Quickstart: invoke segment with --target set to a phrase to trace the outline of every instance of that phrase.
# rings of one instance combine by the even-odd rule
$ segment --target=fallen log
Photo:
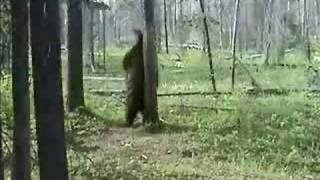
[[[229,112],[237,110],[235,108],[231,108],[219,107],[215,107],[199,106],[183,105],[168,105],[169,107],[180,108],[192,109],[207,110],[212,110],[217,112],[220,111],[225,111]]]
[[[250,95],[260,95],[264,96],[279,95],[277,96],[284,95],[288,95],[291,93],[296,93],[303,92],[309,95],[312,94],[316,95],[320,95],[320,90],[300,89],[271,89],[273,88],[265,89],[253,88],[251,89],[247,89],[244,91],[236,93],[230,92],[200,92],[202,91],[196,92],[187,92],[167,93],[158,93],[157,97],[164,97],[185,96],[198,96],[196,95],[203,96],[214,96],[233,95],[237,94]],[[126,91],[124,90],[111,90],[91,89],[93,90],[89,90],[89,92],[95,94],[103,96],[108,95],[121,95],[126,93]]]
[[[216,96],[223,95],[232,95],[232,92],[179,92],[175,93],[164,93],[158,94],[159,97],[163,97],[178,96],[191,96],[198,95],[205,96],[218,95]]]
[[[90,93],[102,96],[106,96],[117,95],[121,95],[125,94],[126,91],[124,90],[111,90],[105,91],[107,90],[102,90],[92,89],[94,90],[89,90]]]
[[[101,80],[116,81],[124,81],[125,79],[126,78],[120,77],[101,77],[95,76],[97,77],[93,76],[85,76],[84,75],[83,80]]]

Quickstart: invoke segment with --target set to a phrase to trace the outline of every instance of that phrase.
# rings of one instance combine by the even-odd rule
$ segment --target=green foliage
[[[239,101],[234,115],[220,113],[215,116],[205,117],[199,124],[199,133],[196,134],[207,147],[207,148],[225,156],[229,161],[254,161],[268,167],[274,165],[275,169],[285,169],[291,172],[302,171],[318,173],[320,168],[316,163],[320,156],[319,152],[319,143],[316,139],[319,135],[310,132],[316,132],[319,126],[309,126],[317,122],[307,117],[305,111],[305,99],[301,96],[294,94],[292,96],[284,98],[276,98],[272,97],[265,99],[260,98],[256,99],[243,99]],[[312,117],[316,117],[318,110],[312,109]]]

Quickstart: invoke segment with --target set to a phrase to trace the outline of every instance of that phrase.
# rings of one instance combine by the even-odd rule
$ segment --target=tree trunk
[[[307,26],[307,12],[308,14],[307,9],[307,5],[306,0],[303,0],[303,7],[302,22],[302,35],[304,36],[301,36],[305,38],[306,34]]]
[[[2,147],[3,143],[3,125],[2,127],[3,123],[3,118],[2,120],[0,116],[0,162],[3,162],[3,145]],[[0,163],[0,180],[5,180],[4,175],[4,163]],[[2,78],[1,75],[0,73],[0,78]],[[0,103],[1,101],[1,96],[0,98]],[[1,86],[1,82],[0,84]],[[1,91],[0,93],[1,95]]]
[[[68,111],[73,111],[77,108],[84,105],[84,100],[83,79],[83,58],[82,35],[83,30],[82,27],[82,13],[81,0],[69,0],[68,3],[68,94],[67,99],[68,103]]]
[[[314,3],[316,9],[315,16],[315,31],[316,39],[319,40],[319,21],[320,9],[320,5],[318,0],[314,0],[315,5]]]
[[[202,50],[205,54],[207,47],[207,42],[206,33],[204,29],[202,33],[203,37],[203,45]]]
[[[243,31],[244,35],[245,51],[248,52],[249,48],[249,46],[250,42],[249,41],[248,43],[249,39],[248,37],[252,36],[248,33],[249,28],[248,21],[246,21],[244,25],[244,33]],[[247,10],[245,10],[245,18],[247,19],[249,18],[249,14]]]
[[[115,41],[116,43],[117,39],[117,20],[116,15],[113,15],[114,19],[113,17],[113,41]]]
[[[156,40],[157,52],[162,52],[162,33],[161,28],[162,30],[161,13],[161,2],[159,0],[155,0],[157,1],[154,1],[155,5],[155,13],[154,11],[155,15],[154,17],[155,19],[155,31],[156,35],[155,33]]]
[[[35,112],[37,136],[40,173],[40,180],[68,180],[68,173],[66,153],[65,135],[64,126],[64,114],[63,107],[62,86],[61,69],[60,30],[59,1],[46,0],[30,1],[31,15],[31,30],[32,52],[32,62],[34,86],[34,94]]]
[[[170,35],[167,36],[170,36],[171,34],[171,38],[174,39],[174,16],[172,3],[171,5],[170,3],[168,7],[167,1],[168,0],[166,0],[167,18],[167,25],[170,32]]]
[[[103,67],[105,73],[106,71],[106,12],[104,9],[103,14]]]
[[[271,37],[272,39],[271,35],[272,31],[272,19],[273,15],[272,17],[273,7],[272,9],[273,5],[273,0],[268,0],[267,6],[266,9],[266,14],[267,28],[267,32],[266,41],[267,39],[265,53],[266,54],[265,57],[265,62],[264,62],[267,66],[270,62],[269,61],[270,57],[270,53],[272,40]]]
[[[300,36],[303,37],[304,37],[304,17],[303,8],[304,10],[303,6],[301,9],[301,2],[304,0],[298,0],[298,11],[300,23]]]
[[[204,33],[206,38],[206,44],[208,56],[209,59],[210,75],[211,80],[213,89],[214,91],[218,90],[216,88],[215,76],[214,73],[213,64],[211,48],[210,41],[210,36],[208,28],[207,17],[205,13],[204,3],[203,0],[199,0],[200,5],[203,16],[204,29]]]
[[[177,31],[177,0],[174,0],[174,37],[176,35]]]
[[[181,49],[182,50],[183,50],[182,45],[184,41],[185,40],[183,35],[184,31],[184,15],[183,4],[183,0],[179,0],[179,21],[178,28],[179,28],[177,32],[179,33],[179,42]]]
[[[312,64],[312,55],[311,48],[312,50],[310,39],[310,29],[309,18],[310,20],[309,14],[307,10],[308,7],[307,6],[306,0],[304,0],[304,13],[305,19],[304,17],[305,29],[305,36],[304,40],[305,42],[306,52],[307,58],[309,63]]]
[[[94,34],[94,36],[97,41],[97,45],[96,47],[98,53],[101,47],[101,35],[100,37],[101,31],[100,33],[101,29],[101,27],[100,23],[101,25],[100,18],[100,12],[99,10],[95,10],[94,13],[94,18],[95,16],[94,21],[95,19],[94,25],[96,26]]]
[[[3,134],[3,125],[2,127],[4,120],[3,120],[0,115],[0,162],[3,162]],[[1,86],[2,80],[2,72],[4,69],[4,63],[2,59],[4,59],[4,46],[1,46],[0,49],[0,59],[1,57],[0,66],[0,86]],[[0,163],[0,180],[5,180],[4,177],[4,163]],[[3,36],[0,36],[0,43],[3,44],[4,40]],[[0,18],[0,27],[2,27],[2,18]],[[0,102],[2,102],[1,95],[1,88],[0,89]],[[2,17],[3,13],[4,12],[0,11],[0,17]],[[1,109],[1,105],[0,107]]]
[[[166,49],[166,53],[169,54],[169,50],[168,39],[168,34],[167,19],[167,7],[166,0],[163,0],[164,6],[164,19],[165,33],[165,39]]]
[[[255,38],[256,42],[256,49],[257,49],[259,53],[264,50],[264,24],[265,18],[263,12],[263,5],[261,5],[261,1],[257,0],[254,0],[254,12],[253,12],[255,28],[256,28],[255,30],[257,33]]]
[[[67,25],[65,21],[67,18],[66,19],[67,14],[67,10],[64,6],[64,5],[60,8],[61,20],[62,18],[61,23],[61,45],[65,47],[67,47],[67,27],[66,27]]]
[[[223,7],[222,0],[219,0],[219,39],[220,43],[219,41],[220,50],[224,49],[223,48],[223,13],[222,15]]]
[[[233,56],[232,71],[232,90],[234,90],[235,81],[235,77],[236,63],[235,63],[237,58],[236,55],[236,49],[237,37],[238,25],[238,21],[240,9],[240,0],[235,0],[235,7],[233,29],[232,47]]]
[[[229,45],[227,45],[231,48],[229,49],[232,49],[232,41],[233,37],[232,39],[233,33],[233,23],[232,18],[230,18],[229,31],[229,42],[228,40]]]
[[[12,22],[12,68],[12,92],[13,100],[14,122],[13,148],[14,158],[14,171],[12,175],[14,180],[31,180],[30,147],[30,110],[29,87],[28,76],[29,78],[28,53],[28,38],[29,34],[28,27],[28,0],[11,0]]]
[[[4,180],[4,166],[3,155],[3,151],[2,142],[3,140],[2,135],[3,127],[2,129],[2,124],[3,122],[1,118],[0,120],[0,180]],[[1,103],[1,98],[0,101]]]
[[[155,35],[154,12],[154,0],[144,0],[145,10],[145,14],[146,30],[144,38],[143,48],[144,56],[145,90],[145,110],[144,114],[145,122],[150,122],[155,125],[159,124],[158,104],[157,97],[158,76],[157,59],[156,49],[155,42]]]
[[[94,9],[93,7],[89,7],[90,15],[90,21],[89,25],[90,31],[89,29],[90,36],[89,34],[90,38],[90,54],[91,64],[91,68],[92,72],[95,72],[95,59],[94,50],[95,52],[94,47],[94,39],[95,41],[94,34]]]

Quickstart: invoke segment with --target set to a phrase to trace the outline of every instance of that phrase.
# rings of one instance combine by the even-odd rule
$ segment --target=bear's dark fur
[[[127,87],[126,102],[126,126],[132,126],[136,117],[139,112],[143,114],[144,108],[144,72],[143,49],[143,35],[142,31],[138,30],[133,30],[137,38],[137,42],[135,44],[125,55],[123,61],[123,68],[126,73],[126,83]]]

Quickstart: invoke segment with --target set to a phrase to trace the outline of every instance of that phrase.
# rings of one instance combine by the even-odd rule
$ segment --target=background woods
[[[49,0],[34,1],[25,0],[0,0],[0,180],[9,179],[23,180],[38,179],[48,180],[53,179],[209,179],[319,179],[320,163],[319,137],[320,51],[320,2],[316,0],[70,0],[53,1]],[[143,43],[137,50],[140,56],[131,55],[140,59],[143,79],[142,88],[143,108],[132,127],[125,127],[127,96],[130,92],[127,81],[127,69],[123,70],[122,61],[136,42],[136,36],[132,29],[140,29],[143,33]],[[146,120],[147,124],[142,124],[142,119]]]

